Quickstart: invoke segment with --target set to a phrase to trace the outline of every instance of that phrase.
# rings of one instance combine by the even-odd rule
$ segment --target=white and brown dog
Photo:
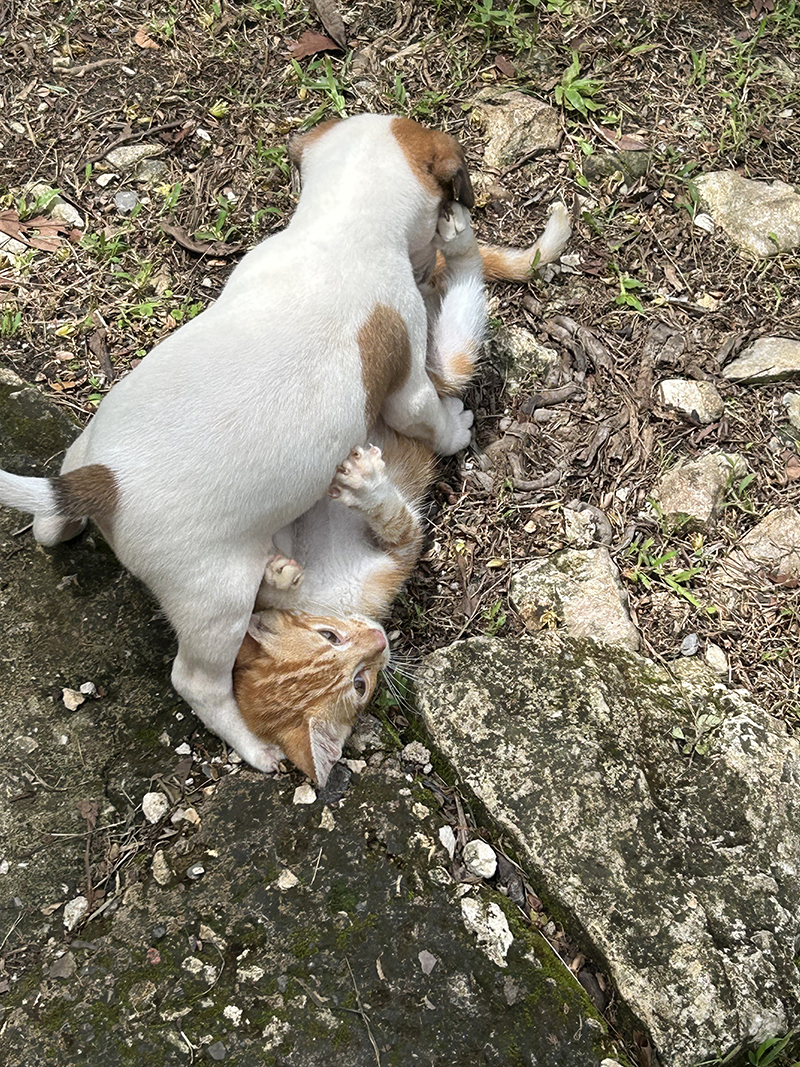
[[[78,533],[88,516],[96,520],[122,563],[152,589],[178,635],[179,647],[172,674],[173,685],[205,723],[255,767],[274,770],[274,753],[247,729],[232,694],[232,670],[272,548],[272,535],[324,496],[339,463],[365,439],[379,412],[395,430],[423,441],[440,454],[451,454],[468,445],[472,416],[454,396],[440,399],[426,371],[427,315],[411,264],[429,261],[442,206],[452,200],[472,207],[472,192],[463,156],[454,138],[398,117],[363,115],[317,128],[294,144],[302,169],[302,194],[290,225],[252,250],[238,265],[216,303],[164,340],[104,399],[90,425],[68,450],[60,476],[48,481],[0,473],[0,502],[34,514],[34,537],[49,546]]]
[[[254,736],[244,722],[232,692],[232,671],[273,546],[273,535],[324,496],[339,463],[366,438],[379,413],[389,426],[447,456],[468,445],[472,416],[456,397],[439,397],[426,370],[428,315],[418,283],[435,265],[437,225],[451,203],[472,207],[473,195],[463,155],[455,139],[399,117],[364,115],[320,126],[293,144],[302,172],[302,193],[291,224],[244,256],[215,304],[167,338],[104,399],[90,425],[69,449],[58,478],[26,478],[0,472],[0,503],[33,513],[35,538],[48,546],[78,534],[89,516],[97,522],[122,563],[152,589],[178,635],[179,647],[172,674],[173,684],[206,725],[256,768],[274,770],[275,749]],[[490,272],[491,249],[483,260]]]

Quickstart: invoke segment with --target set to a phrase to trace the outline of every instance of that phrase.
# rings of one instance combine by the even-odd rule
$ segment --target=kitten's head
[[[339,618],[271,610],[253,615],[234,667],[234,690],[239,708],[250,730],[263,740],[279,746],[305,774],[323,786],[359,713],[366,707],[373,693],[379,671],[387,664],[389,656],[385,632],[379,624],[358,616]]]

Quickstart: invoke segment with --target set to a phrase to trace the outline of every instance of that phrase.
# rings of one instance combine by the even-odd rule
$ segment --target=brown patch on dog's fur
[[[303,153],[310,145],[314,143],[331,128],[342,120],[336,116],[321,123],[306,133],[298,135],[291,139],[288,145],[288,155],[291,162],[296,166],[300,166]]]
[[[459,202],[469,209],[474,207],[474,194],[462,149],[453,137],[440,131],[429,130],[409,118],[394,118],[391,125],[392,133],[399,144],[412,170],[422,185],[436,196],[444,195],[447,200]]]
[[[362,379],[366,395],[365,415],[367,426],[373,425],[386,397],[401,387],[409,375],[411,364],[411,350],[407,327],[400,313],[384,304],[376,304],[369,316],[357,332],[362,366]]]
[[[113,518],[118,504],[118,487],[115,474],[110,468],[102,464],[91,464],[61,475],[51,480],[59,511],[64,518],[79,519],[87,517],[109,520]]]

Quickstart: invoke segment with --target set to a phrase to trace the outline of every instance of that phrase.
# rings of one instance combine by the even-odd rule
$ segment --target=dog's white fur
[[[449,455],[468,444],[472,417],[454,397],[439,399],[426,371],[427,313],[411,264],[429,255],[445,195],[419,180],[387,116],[363,115],[342,122],[309,143],[302,156],[303,192],[289,227],[256,247],[240,262],[216,303],[163,342],[105,398],[88,428],[68,450],[61,473],[98,463],[113,472],[119,501],[112,519],[99,523],[121,562],[152,589],[178,635],[179,647],[172,674],[173,685],[205,723],[258,769],[274,770],[274,753],[247,730],[233,698],[231,673],[273,545],[272,536],[323,497],[338,464],[367,437],[365,377],[357,334],[377,304],[398,312],[408,333],[411,360],[406,382],[378,406],[392,428],[425,441],[438,452]],[[34,535],[49,546],[75,533],[81,525],[63,513],[51,482],[0,475],[0,502],[35,513]]]

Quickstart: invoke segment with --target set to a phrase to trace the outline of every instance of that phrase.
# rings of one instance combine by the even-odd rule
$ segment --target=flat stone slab
[[[788,338],[766,337],[757,340],[738,357],[723,368],[722,373],[728,380],[740,384],[766,384],[788,380],[800,380],[800,341]]]
[[[706,209],[716,225],[722,228],[734,244],[755,257],[769,257],[800,247],[800,197],[791,186],[778,180],[768,183],[746,179],[732,170],[705,173],[695,179],[695,184]]]
[[[747,468],[744,460],[737,454],[715,452],[700,457],[696,460],[678,464],[662,477],[654,490],[654,495],[659,504],[664,518],[671,525],[685,525],[691,528],[704,528],[713,524],[722,506],[726,489],[733,479],[744,477]]]
[[[764,570],[776,576],[791,578],[800,578],[800,513],[794,507],[786,507],[772,512],[761,522],[742,537],[739,545],[721,565],[721,573],[736,581],[745,574],[760,570]]]
[[[546,628],[545,613],[555,614],[571,637],[589,637],[601,642],[618,645],[636,652],[640,645],[640,636],[629,615],[627,596],[614,563],[606,547],[585,550],[566,549],[527,565],[512,577],[510,585],[511,598],[528,626],[533,629]]]
[[[674,681],[648,661],[617,649],[549,634],[515,639],[476,638],[439,651],[426,659],[418,684],[418,701],[431,736],[463,782],[514,840],[546,904],[570,915],[584,931],[587,943],[605,960],[624,1004],[650,1030],[663,1067],[689,1067],[786,1032],[800,1022],[800,975],[794,961],[800,926],[800,743],[746,695],[702,679]]]
[[[428,756],[422,746],[397,754],[373,718],[353,737],[352,761],[336,765],[325,792],[318,794],[296,771],[268,778],[228,760],[221,742],[204,730],[168,684],[174,641],[147,592],[121,568],[99,535],[90,533],[50,551],[36,548],[19,513],[0,508],[0,745],[0,916],[5,970],[0,975],[0,1062],[11,1067],[145,1067],[221,1060],[242,1067],[405,1067],[421,1060],[505,1066],[525,1055],[559,1067],[596,1067],[617,1048],[582,987],[507,898],[485,886],[458,884],[439,832],[446,824],[415,760]],[[0,465],[20,473],[53,474],[77,428],[33,389],[8,374],[0,378]]]

